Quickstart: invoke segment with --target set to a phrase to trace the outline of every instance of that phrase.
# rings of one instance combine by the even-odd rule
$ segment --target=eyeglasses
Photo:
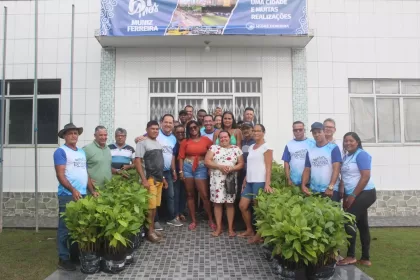
[[[126,135],[118,134],[120,135],[116,135],[116,137],[126,137]]]
[[[196,126],[190,126],[189,129],[192,130],[196,130],[199,128]]]
[[[336,128],[333,126],[324,126],[324,128],[332,129]]]
[[[301,132],[304,130],[302,129],[293,129],[293,132]]]

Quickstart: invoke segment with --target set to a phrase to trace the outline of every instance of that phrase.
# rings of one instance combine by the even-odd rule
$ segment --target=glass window
[[[350,80],[349,87],[350,93],[359,94],[366,94],[373,93],[373,81],[371,80]]]
[[[404,134],[406,142],[420,142],[420,123],[419,125],[420,119],[420,98],[403,98],[404,110]]]
[[[38,99],[38,144],[57,144],[58,140],[57,132],[59,128],[59,98],[53,99]]]
[[[375,93],[378,94],[399,94],[399,81],[397,80],[378,80],[376,81],[375,82]]]
[[[402,94],[420,94],[420,80],[404,80],[401,82],[401,86]]]
[[[375,130],[375,117],[374,98],[351,98],[350,102],[351,120],[351,127],[352,131],[356,132],[359,136],[363,142],[373,143],[376,141]]]
[[[395,98],[388,98],[386,99],[382,98],[378,98],[377,101],[378,127],[378,141],[381,143],[396,143],[401,142],[401,137],[400,114],[399,99]]]
[[[32,144],[33,118],[33,99],[13,99],[9,101],[10,110],[8,126],[8,133],[9,137],[8,144]]]

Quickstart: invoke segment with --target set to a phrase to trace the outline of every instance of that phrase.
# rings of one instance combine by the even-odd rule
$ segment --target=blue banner
[[[108,36],[159,36],[184,35],[305,35],[309,32],[306,17],[306,0],[101,0],[101,35]]]

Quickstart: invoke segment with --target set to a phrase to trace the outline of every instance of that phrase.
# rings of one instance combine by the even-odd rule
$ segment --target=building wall
[[[308,1],[309,9],[309,26],[315,30],[315,36],[307,46],[308,95],[309,123],[329,117],[333,117],[337,123],[337,138],[341,139],[344,134],[350,130],[349,98],[348,91],[348,79],[357,78],[367,78],[420,79],[420,1],[342,0],[318,0]],[[364,146],[373,158],[373,177],[378,190],[420,190],[420,186],[417,182],[417,176],[420,172],[420,145],[410,146],[398,145],[388,146],[377,144]]]
[[[95,126],[99,123],[99,100],[101,53],[101,47],[94,36],[94,31],[99,27],[100,1],[90,0],[74,0],[70,1],[60,0],[51,1],[47,0],[39,3],[38,79],[61,79],[60,118],[60,128],[70,121],[70,90],[71,18],[72,4],[75,4],[74,77],[74,91],[73,121],[76,125],[84,127],[84,132],[79,138],[79,146],[83,146],[92,140]],[[0,6],[8,6],[6,73],[6,79],[34,79],[34,1],[0,1]],[[3,192],[34,192],[34,149],[30,145],[25,147],[19,146],[9,146],[4,149],[4,177]],[[39,192],[57,192],[57,181],[54,174],[52,154],[59,145],[49,145],[39,147]],[[0,43],[3,44],[3,17],[0,19]]]
[[[211,48],[210,52],[205,52],[204,48],[146,48],[140,49],[118,48],[116,54],[115,107],[115,122],[114,127],[125,127],[129,134],[128,141],[132,145],[134,137],[144,133],[146,124],[149,118],[148,112],[148,78],[165,78],[172,77],[183,78],[188,77],[192,78],[203,77],[244,77],[262,78],[262,120],[267,129],[266,137],[268,142],[274,147],[274,158],[280,162],[285,143],[292,137],[291,130],[291,124],[293,120],[292,95],[292,72],[291,49],[285,48]]]

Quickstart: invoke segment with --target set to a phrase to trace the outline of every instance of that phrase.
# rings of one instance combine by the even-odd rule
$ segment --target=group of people
[[[150,192],[147,240],[158,243],[164,239],[157,210],[164,198],[166,205],[167,225],[179,227],[186,221],[185,210],[187,206],[190,219],[189,230],[195,230],[197,226],[196,211],[196,191],[208,218],[208,224],[212,231],[212,236],[217,237],[222,234],[223,205],[225,206],[228,225],[228,236],[236,236],[234,226],[235,202],[241,213],[246,229],[238,237],[249,238],[249,244],[263,241],[254,231],[250,207],[260,189],[271,194],[271,172],[273,157],[273,149],[265,140],[265,125],[254,123],[254,109],[246,108],[240,124],[236,123],[234,113],[217,108],[211,116],[201,108],[194,117],[194,108],[188,104],[178,115],[178,121],[172,114],[166,114],[158,121],[152,120],[147,123],[146,133],[135,138],[136,149],[126,144],[127,131],[121,127],[115,130],[115,143],[107,145],[108,134],[105,127],[99,126],[95,128],[94,141],[81,149],[77,147],[77,139],[84,129],[69,123],[57,135],[66,142],[53,153],[58,182],[59,213],[64,212],[67,203],[81,198],[89,193],[98,197],[95,187],[101,187],[116,174],[124,175],[123,170],[136,169],[143,185]],[[362,241],[362,262],[369,265],[369,229],[367,219],[367,210],[376,198],[375,187],[370,177],[371,157],[362,148],[362,144],[357,134],[350,132],[343,137],[344,145],[334,138],[335,120],[327,119],[322,123],[316,122],[310,127],[314,139],[306,138],[304,123],[299,121],[293,123],[294,138],[286,146],[282,157],[289,186],[300,187],[305,194],[320,193],[338,202],[344,199],[343,207],[347,211],[355,214]],[[60,215],[58,231],[59,269],[74,270],[75,266],[69,261],[68,232],[64,221]],[[355,263],[354,252],[356,232],[351,224],[346,229],[351,236],[348,257],[338,263],[344,265]]]

